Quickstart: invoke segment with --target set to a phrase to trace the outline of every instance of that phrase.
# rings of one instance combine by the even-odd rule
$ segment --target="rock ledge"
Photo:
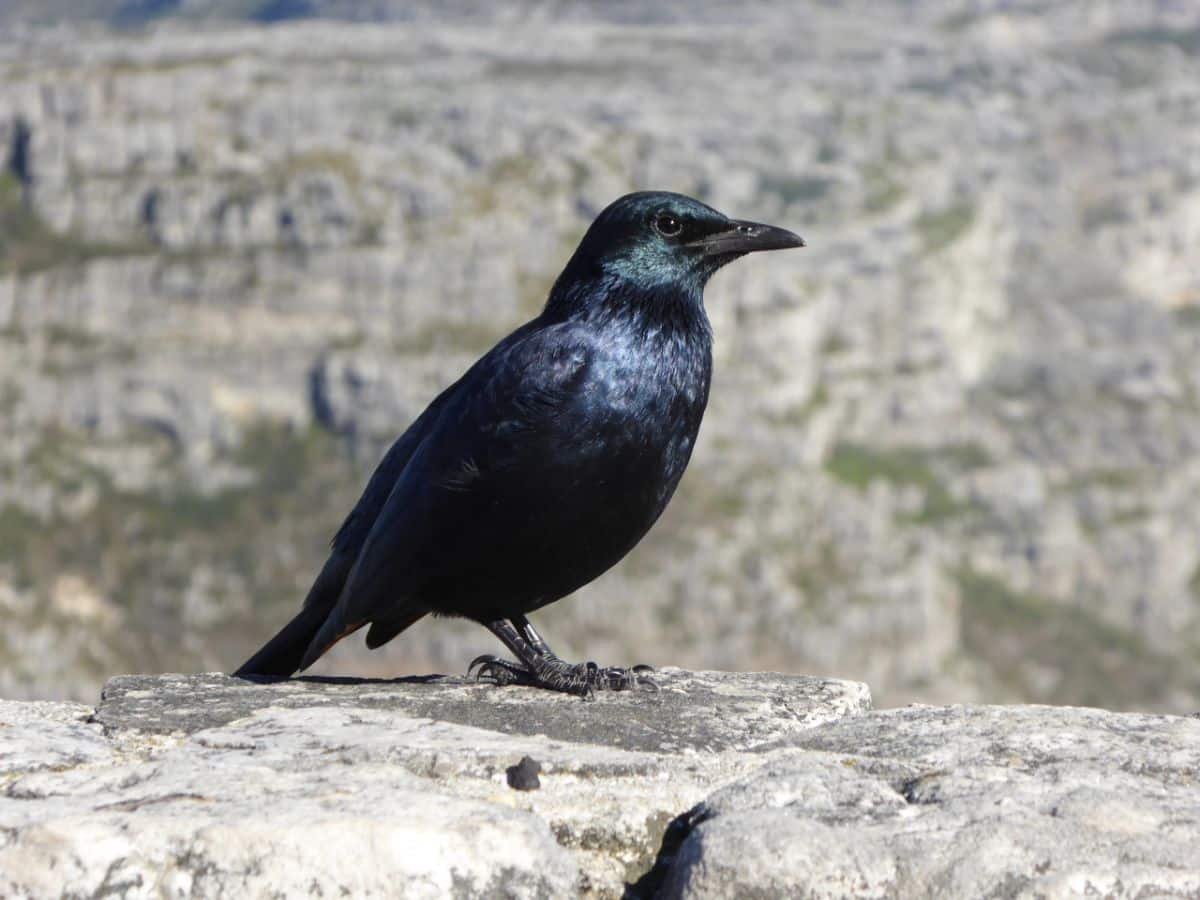
[[[593,703],[523,688],[499,689],[444,676],[379,682],[313,678],[261,685],[217,675],[124,676],[108,682],[99,705],[0,702],[0,896],[202,896],[281,894],[445,896],[600,897],[1033,895],[1200,896],[1200,720],[1053,707],[916,707],[874,712],[863,684],[807,677],[664,670],[660,693],[606,694]]]

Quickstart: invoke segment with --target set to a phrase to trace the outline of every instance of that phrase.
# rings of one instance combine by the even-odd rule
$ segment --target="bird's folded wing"
[[[455,389],[456,385],[443,391],[394,443],[375,470],[360,498],[331,541],[331,553],[305,599],[303,606],[332,610],[342,594],[348,577],[381,510],[409,460]]]
[[[344,626],[351,626],[394,614],[405,601],[405,588],[419,580],[425,570],[444,564],[448,551],[443,538],[456,530],[456,523],[467,524],[478,511],[479,494],[488,488],[488,480],[522,465],[522,457],[537,453],[536,444],[522,437],[539,431],[576,392],[592,357],[587,343],[576,338],[570,327],[562,326],[533,332],[496,347],[461,380],[422,433],[376,515],[342,591],[337,611]]]
[[[331,546],[335,553],[348,554],[353,562],[392,490],[416,449],[435,423],[441,411],[459,387],[457,383],[440,394],[394,443],[380,462],[355,506],[341,526],[332,541]]]

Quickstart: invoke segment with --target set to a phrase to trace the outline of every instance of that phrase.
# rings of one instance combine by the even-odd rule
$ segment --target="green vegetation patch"
[[[1120,198],[1115,196],[1098,199],[1084,206],[1081,215],[1082,226],[1086,232],[1091,232],[1111,226],[1121,225],[1129,221],[1130,217]]]
[[[824,339],[820,348],[820,352],[824,355],[831,356],[846,352],[852,348],[852,344],[841,334],[834,332]]]
[[[946,15],[936,24],[940,31],[952,34],[956,34],[965,30],[979,20],[979,16],[975,13],[970,11],[961,11]]]
[[[1179,29],[1166,27],[1151,27],[1139,29],[1133,29],[1115,32],[1108,39],[1110,43],[1125,44],[1148,45],[1152,47],[1165,45],[1177,47],[1188,55],[1200,55],[1200,27],[1196,28]]]
[[[24,275],[63,265],[78,265],[98,257],[125,255],[148,251],[149,247],[142,244],[98,242],[67,232],[60,233],[49,228],[26,201],[21,183],[12,173],[0,174],[0,275],[12,273]]]
[[[99,70],[104,75],[116,77],[175,73],[197,68],[214,68],[228,64],[236,58],[235,53],[211,53],[194,56],[145,59],[120,58],[101,63]]]
[[[1197,566],[1188,582],[1188,586],[1191,593],[1196,599],[1200,600],[1200,566]]]
[[[976,212],[973,205],[966,203],[958,203],[939,211],[923,213],[916,219],[916,227],[924,246],[926,252],[933,253],[941,250],[959,240],[969,229],[975,220]]]
[[[1178,307],[1174,312],[1174,318],[1179,324],[1192,327],[1196,326],[1200,326],[1200,302],[1196,303],[1191,303]]]
[[[1117,491],[1128,490],[1140,486],[1146,478],[1146,472],[1134,469],[1111,467],[1103,467],[1072,474],[1063,487],[1068,491],[1073,492],[1090,488],[1102,488]]]
[[[865,209],[871,213],[879,214],[891,210],[904,198],[906,191],[902,183],[890,174],[888,166],[881,163],[874,163],[864,167],[864,177],[866,194],[864,202]]]
[[[295,178],[314,173],[329,172],[338,175],[349,186],[353,188],[359,186],[362,181],[362,173],[354,156],[347,152],[325,149],[307,151],[289,156],[282,163],[278,173],[280,181],[285,183]]]
[[[825,469],[836,479],[859,490],[864,489],[875,480],[882,480],[897,485],[912,485],[924,491],[923,507],[912,519],[918,523],[935,522],[972,511],[975,505],[953,498],[935,469],[940,465],[963,471],[985,467],[992,462],[985,449],[973,444],[951,445],[933,450],[918,448],[873,448],[849,442],[839,442],[825,464]]]
[[[593,60],[561,57],[547,58],[514,58],[494,60],[488,67],[488,76],[493,79],[532,80],[547,84],[566,79],[593,79],[599,82],[620,82],[631,78],[633,71],[627,63],[621,60]],[[663,69],[665,65],[653,64],[638,68],[638,73],[645,70],[656,71]]]
[[[795,203],[815,203],[823,199],[834,187],[836,183],[833,179],[815,176],[771,175],[763,175],[761,186],[764,192],[778,196],[785,206]]]
[[[22,399],[23,392],[20,384],[14,380],[7,380],[0,383],[0,415],[10,415],[16,410]]]
[[[1108,624],[1086,608],[1061,605],[1035,594],[1017,592],[995,577],[964,569],[955,574],[962,593],[961,624],[963,647],[972,658],[985,662],[1014,695],[1035,702],[1127,709],[1144,709],[1162,705],[1172,692],[1200,690],[1195,659],[1174,658],[1150,648],[1139,634]],[[1054,684],[1046,685],[1046,669],[1059,675]]]
[[[36,533],[41,523],[35,516],[21,508],[13,505],[0,506],[0,563],[17,564],[20,560],[30,535]]]
[[[843,604],[848,601],[836,589],[851,583],[853,573],[840,557],[835,546],[829,543],[823,543],[819,547],[787,548],[792,557],[788,569],[788,577],[791,583],[804,594],[808,612],[815,620],[828,624],[835,624],[844,613]]]

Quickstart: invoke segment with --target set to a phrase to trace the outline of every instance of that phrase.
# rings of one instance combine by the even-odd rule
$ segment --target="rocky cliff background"
[[[91,699],[112,672],[230,669],[292,613],[379,454],[434,394],[499,337],[534,313],[589,217],[621,192],[651,186],[692,193],[731,214],[780,223],[806,236],[808,250],[733,266],[707,292],[717,340],[714,394],[693,464],[664,520],[619,568],[538,618],[561,654],[624,663],[821,673],[869,681],[881,706],[909,700],[1026,700],[1189,712],[1200,700],[1200,11],[1192,2],[987,2],[610,4],[518,2],[481,14],[465,4],[323,1],[18,3],[0,7],[0,696]],[[458,670],[495,641],[475,625],[427,621],[376,654],[346,642],[320,668],[344,675]]]

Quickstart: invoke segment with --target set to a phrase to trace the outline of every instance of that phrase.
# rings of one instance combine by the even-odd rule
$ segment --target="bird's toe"
[[[615,691],[638,690],[658,691],[660,687],[646,673],[654,671],[649,666],[636,666],[631,668],[615,667],[597,668],[590,673],[589,681],[595,689]]]
[[[489,654],[483,654],[475,658],[470,662],[467,672],[468,677],[478,677],[479,673],[477,669],[482,671],[484,667],[493,662],[499,661],[496,656]]]
[[[485,654],[473,659],[468,668],[468,676],[477,681],[484,681],[502,686],[518,683],[528,683],[532,680],[530,673],[518,665],[490,654]]]
[[[656,671],[654,667],[644,664],[639,664],[632,667],[631,671],[636,678],[636,688],[646,690],[652,692],[658,692],[660,688],[657,682],[651,677]]]

